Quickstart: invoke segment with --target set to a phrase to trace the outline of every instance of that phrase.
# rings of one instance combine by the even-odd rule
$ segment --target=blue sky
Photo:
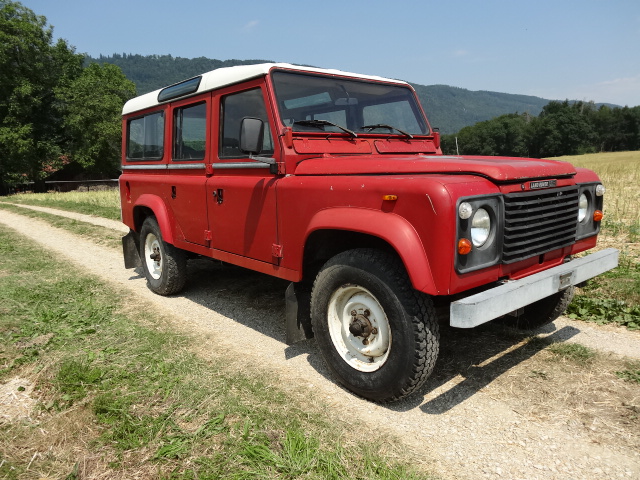
[[[444,84],[474,90],[485,90],[538,96],[549,99],[573,99],[633,106],[640,105],[640,0],[509,0],[335,1],[151,0],[23,0],[23,4],[39,15],[44,15],[54,28],[54,37],[64,38],[79,51],[92,55],[120,53],[163,54],[190,58],[201,57],[224,59],[262,59],[310,65],[401,79],[425,85]]]

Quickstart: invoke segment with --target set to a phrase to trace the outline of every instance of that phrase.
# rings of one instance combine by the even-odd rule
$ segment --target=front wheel
[[[397,257],[377,250],[357,249],[338,254],[326,263],[316,278],[312,291],[311,312],[314,332],[326,362],[340,383],[358,395],[379,402],[395,401],[407,396],[421,386],[433,370],[438,353],[438,324],[432,302],[427,296],[413,289],[402,263]]]
[[[564,290],[548,297],[535,302],[524,307],[521,313],[515,318],[502,317],[506,319],[505,323],[518,329],[523,330],[533,330],[539,328],[552,322],[565,312],[572,300],[574,295],[574,287],[572,286]]]
[[[152,291],[161,295],[169,295],[180,292],[186,283],[186,256],[183,251],[164,241],[159,227],[155,218],[149,216],[143,223],[140,235],[140,254],[148,286]]]

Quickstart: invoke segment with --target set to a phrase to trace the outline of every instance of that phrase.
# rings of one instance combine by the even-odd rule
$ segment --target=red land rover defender
[[[292,281],[286,293],[286,327],[288,343],[314,335],[335,378],[354,393],[380,403],[399,399],[418,389],[434,368],[439,348],[437,308],[446,311],[452,327],[471,328],[502,316],[521,328],[536,328],[557,318],[570,302],[574,286],[617,265],[617,250],[610,249],[574,259],[574,255],[595,246],[602,216],[604,188],[594,172],[557,161],[517,158],[443,156],[438,133],[430,127],[412,88],[406,82],[337,71],[278,64],[261,64],[218,69],[128,101],[123,110],[123,146],[120,185],[123,222],[132,230],[122,241],[126,268],[143,267],[151,291],[167,296],[183,289],[188,257],[209,257]]]

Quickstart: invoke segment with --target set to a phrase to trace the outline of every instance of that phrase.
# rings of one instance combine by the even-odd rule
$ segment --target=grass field
[[[120,220],[120,199],[118,189],[103,189],[105,190],[75,191],[62,193],[58,192],[52,192],[35,194],[31,193],[18,194],[7,197],[0,197],[0,201],[56,208],[91,215],[95,215],[114,220]]]
[[[591,154],[576,156],[559,157],[558,160],[567,161],[578,167],[584,167],[594,170],[599,176],[606,188],[604,212],[602,243],[614,242],[624,249],[627,244],[636,244],[633,248],[637,250],[640,239],[640,177],[640,150],[631,152],[622,152]]]
[[[357,436],[350,434],[357,425],[356,419],[347,426],[326,412],[320,402],[293,397],[262,379],[271,377],[256,366],[249,372],[231,364],[222,352],[205,361],[193,352],[203,339],[173,333],[167,321],[150,306],[117,291],[53,258],[50,253],[8,230],[0,228],[0,397],[3,401],[0,413],[0,478],[12,480],[31,479],[129,478],[190,480],[201,479],[405,479],[432,478],[404,459],[393,438]]]
[[[640,329],[640,187],[640,151],[605,153],[566,157],[559,157],[558,160],[568,161],[576,166],[592,169],[598,174],[606,188],[604,211],[605,215],[599,240],[599,248],[612,247],[619,249],[621,253],[619,267],[591,281],[587,287],[578,291],[569,311],[570,317],[601,323],[618,323],[633,329]]]

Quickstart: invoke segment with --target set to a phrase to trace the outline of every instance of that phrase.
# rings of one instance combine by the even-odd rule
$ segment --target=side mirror
[[[250,117],[246,117],[242,119],[240,130],[239,142],[241,151],[251,154],[259,154],[263,147],[264,127],[264,123],[261,119]]]

